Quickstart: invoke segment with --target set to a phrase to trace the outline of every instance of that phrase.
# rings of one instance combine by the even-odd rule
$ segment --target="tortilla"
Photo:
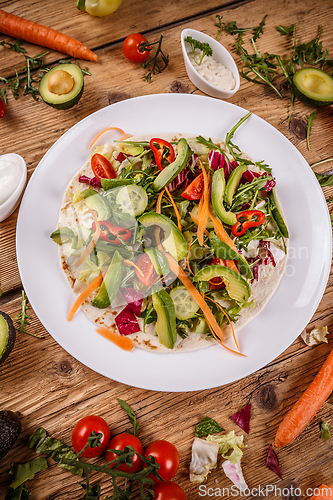
[[[251,284],[253,307],[243,308],[240,312],[237,320],[234,324],[235,332],[242,328],[261,312],[277,288],[285,270],[287,260],[287,256],[282,247],[277,246],[272,240],[270,248],[275,257],[276,267],[271,263],[259,266],[259,272],[258,281],[254,280]],[[154,322],[146,326],[145,332],[141,331],[130,335],[136,346],[142,349],[157,352],[181,352],[202,349],[217,343],[212,337],[207,337],[207,333],[202,334],[189,332],[187,338],[182,338],[178,335],[176,343],[172,350],[161,345],[155,331]],[[93,176],[89,160],[75,175],[67,187],[62,203],[59,216],[58,228],[63,227],[73,228],[79,226],[90,228],[93,221],[91,213],[83,208],[79,212],[72,202],[72,197],[88,188],[87,184],[83,184],[78,181],[79,177],[83,175],[91,178]],[[125,307],[126,303],[120,292],[110,306],[105,309],[99,309],[92,306],[92,301],[97,292],[94,292],[82,306],[82,309],[90,320],[94,323],[96,327],[105,326],[118,332],[115,322],[115,317]],[[79,296],[86,287],[86,283],[79,280],[80,268],[75,267],[76,258],[70,244],[59,245],[61,266],[75,295]],[[188,138],[194,136],[177,134],[162,134],[161,137],[171,142],[183,137]],[[133,141],[149,141],[151,137],[142,135],[129,139]],[[230,336],[231,330],[229,326],[224,326],[223,330],[226,338]],[[143,319],[138,318],[139,326],[143,329]],[[223,148],[223,143],[219,140],[214,140],[214,143],[219,143]],[[110,146],[112,149],[117,146]],[[103,191],[93,187],[98,191]]]

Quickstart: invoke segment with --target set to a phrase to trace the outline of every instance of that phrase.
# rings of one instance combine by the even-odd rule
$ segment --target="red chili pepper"
[[[164,170],[163,169],[162,162],[163,156],[165,152],[165,147],[169,152],[166,154],[165,159],[170,163],[172,163],[175,159],[175,153],[172,145],[168,142],[162,139],[158,138],[152,138],[150,141],[150,147],[153,153],[155,158],[156,164],[160,171]],[[155,146],[157,145],[158,147]]]
[[[263,211],[257,210],[246,210],[237,214],[237,221],[231,228],[232,234],[236,236],[241,236],[250,228],[260,226],[265,220],[265,215]]]
[[[114,244],[122,244],[123,240],[125,242],[129,240],[132,235],[131,231],[127,228],[123,227],[119,227],[114,225],[108,221],[104,220],[105,221],[97,221],[101,229],[100,235],[100,239],[107,242]],[[95,232],[96,230],[96,225],[93,221],[92,227]],[[114,239],[110,239],[110,236],[116,237]],[[120,242],[119,237],[122,240]]]
[[[1,118],[5,115],[5,111],[6,109],[4,101],[3,101],[0,96],[0,118]]]

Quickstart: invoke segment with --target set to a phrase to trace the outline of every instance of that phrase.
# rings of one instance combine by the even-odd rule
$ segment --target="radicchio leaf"
[[[189,169],[187,168],[182,170],[168,186],[169,191],[171,192],[182,187],[184,190],[191,181],[189,177],[188,178],[189,173]]]
[[[120,290],[125,300],[135,316],[140,317],[144,295],[138,291],[132,288],[121,288]]]
[[[279,465],[278,459],[277,456],[272,447],[272,445],[270,445],[268,449],[268,450],[265,463],[266,467],[270,469],[273,472],[281,479],[283,479],[281,469]]]
[[[116,324],[121,335],[129,335],[136,332],[140,331],[139,324],[129,304],[116,316],[115,320]]]
[[[90,178],[86,176],[82,175],[83,176],[80,176],[78,180],[80,183],[84,183],[88,184],[92,186],[99,187],[101,187],[101,183],[100,180],[95,177],[91,178]]]
[[[231,417],[232,420],[248,434],[250,430],[251,407],[251,404],[248,404],[243,408],[233,415]]]
[[[120,152],[117,157],[116,160],[120,162],[121,163],[126,159],[126,155],[125,157],[124,153]]]
[[[219,152],[220,151],[210,150],[209,154],[208,155],[208,159],[210,168],[215,171],[215,170],[223,168],[226,160],[225,159],[225,155]]]

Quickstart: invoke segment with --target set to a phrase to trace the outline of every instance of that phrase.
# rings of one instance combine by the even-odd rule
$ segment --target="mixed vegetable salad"
[[[232,330],[236,347],[235,352],[240,353],[233,328],[243,308],[256,308],[251,296],[251,284],[260,278],[260,268],[266,265],[275,266],[274,248],[287,253],[285,240],[289,235],[275,193],[275,180],[268,165],[263,162],[253,162],[232,142],[235,131],[250,117],[249,112],[227,134],[225,143],[202,137],[169,139],[155,138],[145,141],[127,140],[96,147],[91,156],[92,176],[79,176],[80,187],[73,192],[67,192],[70,202],[81,215],[88,214],[89,223],[75,227],[59,227],[50,237],[67,252],[69,265],[79,271],[79,280],[88,286],[74,304],[68,319],[72,319],[76,311],[88,297],[92,297],[92,307],[106,309],[121,296],[125,305],[115,317],[115,322],[121,337],[146,330],[149,324],[154,323],[156,335],[163,346],[173,349],[178,339],[201,333],[208,338],[214,338],[225,347],[225,336],[228,328]]]

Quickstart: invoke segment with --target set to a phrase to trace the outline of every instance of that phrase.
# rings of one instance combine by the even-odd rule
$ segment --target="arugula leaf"
[[[14,319],[18,320],[17,321],[17,325],[19,325],[15,328],[21,333],[25,333],[38,338],[44,338],[44,336],[31,333],[26,331],[25,328],[26,325],[30,325],[29,321],[27,321],[31,319],[31,316],[27,314],[27,309],[28,311],[29,307],[27,303],[27,298],[24,290],[22,290],[22,294],[21,311]]]
[[[219,28],[219,31],[217,37],[217,39],[218,41],[222,33],[223,29],[223,27],[225,24],[222,20],[223,16],[217,15],[216,14],[217,22],[216,21],[215,26]]]
[[[240,28],[238,28],[235,20],[226,25],[225,26],[226,31],[233,35],[237,34],[241,34],[245,33],[249,31],[252,31],[252,37],[255,42],[260,36],[263,32],[267,16],[268,15],[265,15],[258,27]],[[241,41],[242,43],[242,38]]]
[[[331,429],[333,429],[333,427],[325,421],[324,420],[321,424],[321,438],[327,440],[331,437],[330,432]]]
[[[201,42],[195,39],[190,36],[189,36],[185,38],[185,42],[189,43],[191,46],[193,54],[194,59],[195,57],[195,50],[197,49],[201,51],[202,53],[199,63],[200,66],[205,56],[212,56],[213,52],[211,47],[210,46],[207,42]]]
[[[307,126],[307,142],[308,150],[311,151],[310,143],[309,139],[310,135],[310,131],[314,121],[316,117],[316,111],[315,111],[309,115],[306,115],[305,120],[306,118]]]
[[[220,426],[215,420],[209,417],[204,417],[195,427],[195,436],[201,438],[207,436],[211,434],[215,434],[225,430],[225,429]]]
[[[134,412],[130,406],[124,401],[120,399],[118,399],[118,402],[125,411],[127,414],[128,418],[130,422],[133,426],[133,432],[130,432],[127,428],[127,431],[135,436],[137,435],[137,432],[141,424],[137,424],[136,417]]]
[[[204,137],[200,136],[196,137],[196,141],[199,143],[204,145],[214,150],[218,150],[220,153],[225,154],[225,153],[220,147],[215,144],[214,143],[210,137],[207,141]]]
[[[22,46],[23,42],[22,41],[17,39],[12,43],[5,40],[4,40],[0,42],[0,46],[6,47],[4,46],[6,46],[11,50],[18,53],[25,53],[27,52],[25,48],[23,47]]]
[[[17,488],[14,489],[10,487],[5,498],[5,500],[30,500],[30,496],[28,491],[26,488],[24,483]]]
[[[252,113],[250,112],[249,112],[238,121],[227,134],[226,136],[225,143],[228,149],[228,150],[233,157],[235,161],[240,161],[245,164],[254,164],[251,161],[240,158],[242,153],[240,149],[237,145],[233,144],[232,139],[237,129],[250,117]]]
[[[39,457],[22,464],[13,464],[10,470],[10,474],[14,475],[14,478],[10,486],[11,488],[15,489],[22,485],[26,481],[34,478],[35,474],[48,468],[47,460],[43,457]]]
[[[333,184],[333,172],[331,173],[322,173],[324,174],[315,173],[316,176],[319,183],[322,187],[332,186]]]
[[[293,24],[289,27],[288,27],[281,25],[277,26],[276,29],[282,35],[286,35],[293,34],[296,27],[296,24]]]
[[[44,428],[38,428],[33,435],[30,436],[28,443],[28,447],[35,450],[36,454],[45,454],[51,457],[54,461],[58,462],[59,467],[61,467],[69,471],[73,474],[80,475],[82,478],[83,470],[74,466],[62,463],[62,459],[75,460],[76,455],[68,446],[57,439],[49,436]]]

